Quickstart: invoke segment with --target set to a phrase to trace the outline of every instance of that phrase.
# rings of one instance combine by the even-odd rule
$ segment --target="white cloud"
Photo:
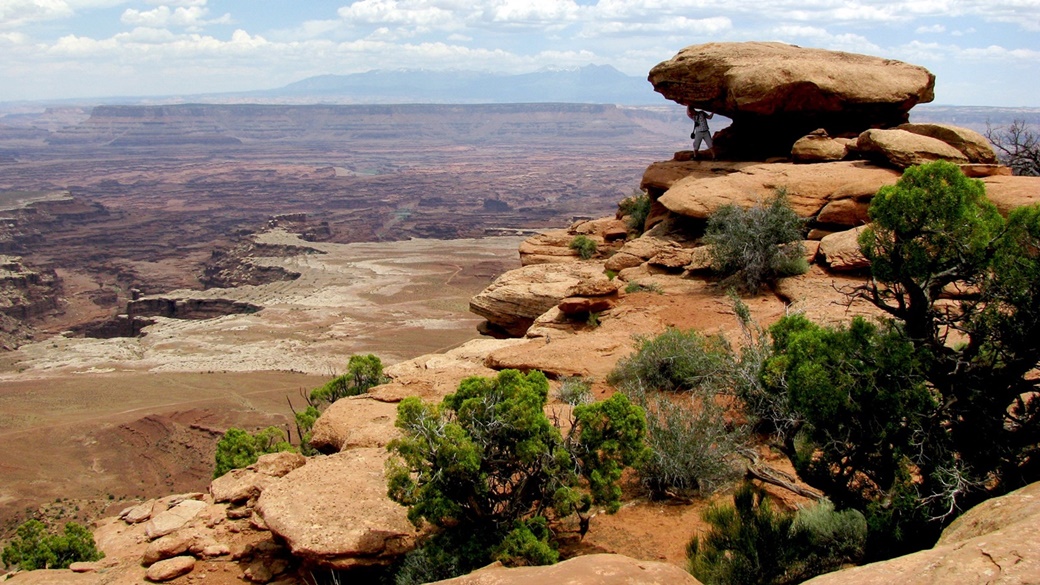
[[[946,31],[946,27],[941,24],[932,24],[934,25],[920,26],[914,31],[918,34],[937,34],[942,33]]]
[[[169,6],[163,5],[149,11],[141,11],[134,9],[126,9],[121,16],[121,22],[131,26],[139,26],[163,28],[168,27],[178,27],[197,30],[206,25],[230,22],[230,15],[226,14],[216,19],[206,19],[209,11],[204,5],[179,6],[171,10]]]
[[[0,0],[0,28],[16,28],[33,22],[67,18],[72,16],[74,11],[65,0]]]

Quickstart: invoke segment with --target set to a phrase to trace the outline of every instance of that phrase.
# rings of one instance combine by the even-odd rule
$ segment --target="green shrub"
[[[283,451],[296,451],[294,447],[287,441],[282,430],[276,427],[272,426],[258,432],[254,435],[242,429],[233,427],[227,430],[217,444],[215,457],[216,463],[213,477],[217,478],[225,474],[232,469],[243,468],[255,463],[261,455]]]
[[[321,387],[314,389],[311,393],[308,401],[310,405],[320,409],[324,405],[330,404],[344,397],[357,395],[365,393],[373,387],[384,383],[388,380],[383,374],[383,366],[380,358],[372,354],[351,355],[346,373],[331,380]]]
[[[598,247],[596,241],[584,235],[579,234],[574,237],[569,244],[569,248],[576,251],[581,259],[587,260],[592,258],[596,254]]]
[[[745,292],[754,293],[778,277],[804,273],[809,269],[801,242],[804,223],[788,204],[785,191],[780,189],[770,201],[745,209],[731,204],[718,208],[709,219],[704,240],[710,245],[713,269],[725,277],[722,283],[734,286]]]
[[[459,559],[457,569],[467,571],[489,562],[497,554],[513,563],[545,563],[551,544],[540,528],[545,521],[577,513],[586,519],[593,504],[615,512],[621,500],[618,484],[623,469],[636,463],[644,452],[645,421],[643,412],[620,393],[604,401],[575,407],[566,439],[544,412],[549,389],[545,375],[535,370],[527,374],[506,369],[493,378],[470,377],[461,382],[457,392],[446,397],[439,405],[423,403],[418,397],[407,398],[399,404],[396,424],[403,434],[388,446],[391,456],[387,466],[388,494],[393,500],[408,507],[408,518],[418,526],[428,521],[441,529],[432,546],[450,546]]]
[[[66,523],[61,534],[51,534],[45,525],[37,520],[29,520],[18,527],[15,538],[2,550],[2,561],[9,567],[17,565],[20,570],[29,571],[40,569],[52,569],[67,568],[72,562],[87,562],[100,560],[105,555],[97,550],[92,533],[83,526],[73,522]]]
[[[652,204],[650,197],[646,192],[638,192],[622,200],[619,204],[619,209],[621,216],[626,218],[626,222],[629,229],[633,231],[638,236],[645,232],[645,224],[648,217]]]
[[[794,520],[793,514],[773,510],[766,497],[765,492],[746,482],[733,495],[733,506],[713,504],[703,513],[703,519],[712,526],[709,532],[701,538],[692,539],[687,548],[690,572],[705,585],[747,585],[788,583],[784,579],[788,566],[797,552],[790,544],[789,532]]]
[[[783,585],[797,583],[863,559],[867,528],[864,516],[855,510],[835,511],[833,504],[824,500],[793,513],[773,510],[765,496],[765,492],[746,482],[734,493],[733,506],[714,504],[703,513],[703,519],[711,525],[709,532],[701,538],[694,538],[688,545],[688,559],[690,572],[706,585]]]

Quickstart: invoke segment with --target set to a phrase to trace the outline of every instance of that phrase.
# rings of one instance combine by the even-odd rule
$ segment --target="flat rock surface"
[[[666,563],[639,560],[620,555],[606,554],[597,554],[577,557],[549,566],[506,568],[498,564],[489,566],[464,576],[436,582],[445,585],[543,585],[548,583],[574,585],[700,585],[699,581],[679,567]]]

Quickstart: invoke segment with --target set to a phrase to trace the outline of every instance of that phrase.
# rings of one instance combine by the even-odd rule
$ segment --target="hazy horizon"
[[[512,74],[589,65],[610,65],[627,74],[644,77],[651,67],[689,45],[710,42],[762,40],[874,55],[924,66],[937,76],[935,103],[971,106],[1028,107],[1039,105],[1040,87],[1040,0],[713,0],[390,0],[365,0],[325,3],[267,0],[261,3],[238,0],[0,0],[0,71],[7,83],[0,85],[0,102],[159,96],[186,96],[271,89],[314,76],[394,69],[467,70]]]

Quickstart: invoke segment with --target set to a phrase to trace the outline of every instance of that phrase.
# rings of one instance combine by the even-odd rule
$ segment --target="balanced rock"
[[[407,517],[407,509],[388,498],[384,468],[388,455],[384,447],[354,449],[328,456],[313,458],[305,465],[293,471],[263,492],[258,500],[256,508],[270,530],[286,543],[293,555],[308,563],[343,569],[352,567],[388,564],[412,548],[418,533]]]
[[[537,317],[559,304],[562,299],[570,295],[571,288],[584,281],[605,279],[602,263],[583,262],[570,264],[540,264],[526,266],[506,272],[470,301],[470,311],[486,319],[490,324],[514,337],[522,337]]]
[[[716,143],[719,153],[729,158],[786,156],[797,139],[819,128],[825,129],[829,135],[857,134],[871,127],[892,127],[907,121],[909,111],[915,104],[931,102],[934,97],[934,76],[924,68],[893,60],[849,53],[806,48],[779,43],[746,42],[742,43],[711,43],[686,47],[671,59],[658,64],[648,74],[654,89],[668,99],[729,117],[734,123],[719,135]]]
[[[542,585],[548,583],[575,585],[700,585],[699,581],[679,567],[661,562],[637,560],[626,556],[613,554],[594,554],[576,557],[550,566],[506,568],[497,563],[463,576],[434,583],[445,585]]]

